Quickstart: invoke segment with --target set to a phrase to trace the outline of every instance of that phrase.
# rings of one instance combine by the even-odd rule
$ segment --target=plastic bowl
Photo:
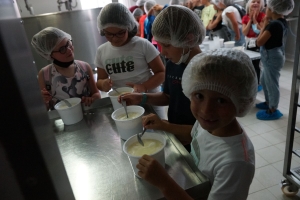
[[[83,116],[81,104],[81,99],[77,97],[72,98],[66,99],[67,100],[72,104],[72,107],[68,107],[63,101],[57,103],[54,107],[58,112],[64,124],[69,125],[74,124],[82,120],[83,118]]]
[[[166,145],[166,141],[164,137],[161,134],[149,132],[145,132],[145,133],[142,138],[142,140],[148,139],[152,139],[160,141],[163,145],[163,146],[154,153],[149,155],[151,156],[155,159],[164,167],[165,167],[165,156],[164,149]],[[127,155],[130,161],[132,169],[133,169],[135,175],[140,178],[140,176],[138,176],[138,171],[139,171],[136,167],[141,156],[136,156],[129,154],[127,150],[130,145],[136,142],[137,142],[137,136],[135,135],[131,137],[124,143],[123,148],[123,150]]]
[[[118,100],[117,100],[120,94],[119,94],[114,90],[113,90],[109,92],[108,95],[109,96],[113,106],[114,110],[116,110],[122,107],[122,104],[119,103]],[[135,90],[133,88],[129,87],[119,87],[121,88],[116,88],[117,91],[122,94],[127,93],[131,93]]]

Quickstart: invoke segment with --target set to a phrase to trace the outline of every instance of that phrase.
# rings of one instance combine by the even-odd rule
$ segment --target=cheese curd
[[[127,148],[127,152],[132,155],[135,156],[143,156],[144,154],[151,155],[157,152],[161,149],[163,145],[164,144],[159,141],[154,139],[143,139],[144,146],[143,146],[137,141],[133,143]]]
[[[124,121],[132,119],[134,119],[140,116],[140,114],[136,112],[128,112],[128,119],[126,113],[123,114],[116,117],[117,120],[121,120]]]

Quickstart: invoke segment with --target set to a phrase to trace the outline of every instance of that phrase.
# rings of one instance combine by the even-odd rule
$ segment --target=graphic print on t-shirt
[[[105,61],[105,68],[107,72],[109,75],[122,73],[129,72],[130,72],[134,71],[134,65],[133,56],[126,56],[126,57],[123,55],[118,57],[107,59]]]
[[[171,79],[171,84],[174,85],[180,84],[181,86],[181,83],[182,77],[180,76],[181,77],[172,75],[167,75],[167,78],[170,79]]]

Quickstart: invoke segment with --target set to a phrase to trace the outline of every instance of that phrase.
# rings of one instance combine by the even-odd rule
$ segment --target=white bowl
[[[145,133],[142,138],[142,140],[149,139],[154,139],[159,141],[164,145],[154,153],[149,155],[151,156],[155,159],[164,167],[165,167],[165,156],[164,149],[166,145],[166,143],[165,136],[164,138],[161,134],[149,132],[145,132]],[[137,135],[135,135],[131,137],[124,143],[123,148],[123,150],[127,155],[130,161],[132,169],[133,169],[135,175],[140,178],[140,176],[138,176],[138,171],[139,171],[136,167],[141,156],[136,156],[129,154],[127,150],[130,145],[138,141],[137,139]]]
[[[124,119],[120,119],[120,116],[125,116],[126,114],[125,110],[123,107],[118,109],[113,112],[111,116],[114,121],[115,121],[118,132],[119,133],[121,138],[125,140],[134,135],[143,131],[142,121],[142,117],[145,111],[143,107],[139,106],[127,106],[127,111],[129,114],[132,113],[137,113],[137,114],[134,118]]]
[[[61,101],[54,106],[54,107],[58,112],[64,123],[64,124],[69,125],[74,124],[82,120],[83,118],[83,116],[81,104],[81,99],[77,97],[72,98],[67,99],[65,99],[71,103],[72,107],[68,107],[65,103],[66,102]]]
[[[235,41],[226,41],[228,42],[224,42],[224,48],[233,48],[235,44]]]
[[[108,95],[109,96],[113,106],[114,110],[116,110],[122,107],[122,104],[119,103],[118,100],[117,100],[120,94],[119,94],[114,90],[113,90],[109,92]],[[133,88],[129,87],[119,87],[121,88],[116,88],[117,91],[122,94],[127,93],[131,93],[135,90]]]

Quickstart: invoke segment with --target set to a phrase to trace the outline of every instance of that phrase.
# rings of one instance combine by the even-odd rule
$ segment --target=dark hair
[[[130,31],[128,31],[128,37],[130,38],[134,37],[137,33],[137,27],[135,24],[135,27]],[[105,34],[103,30],[101,30],[100,33],[101,36],[105,36]]]

